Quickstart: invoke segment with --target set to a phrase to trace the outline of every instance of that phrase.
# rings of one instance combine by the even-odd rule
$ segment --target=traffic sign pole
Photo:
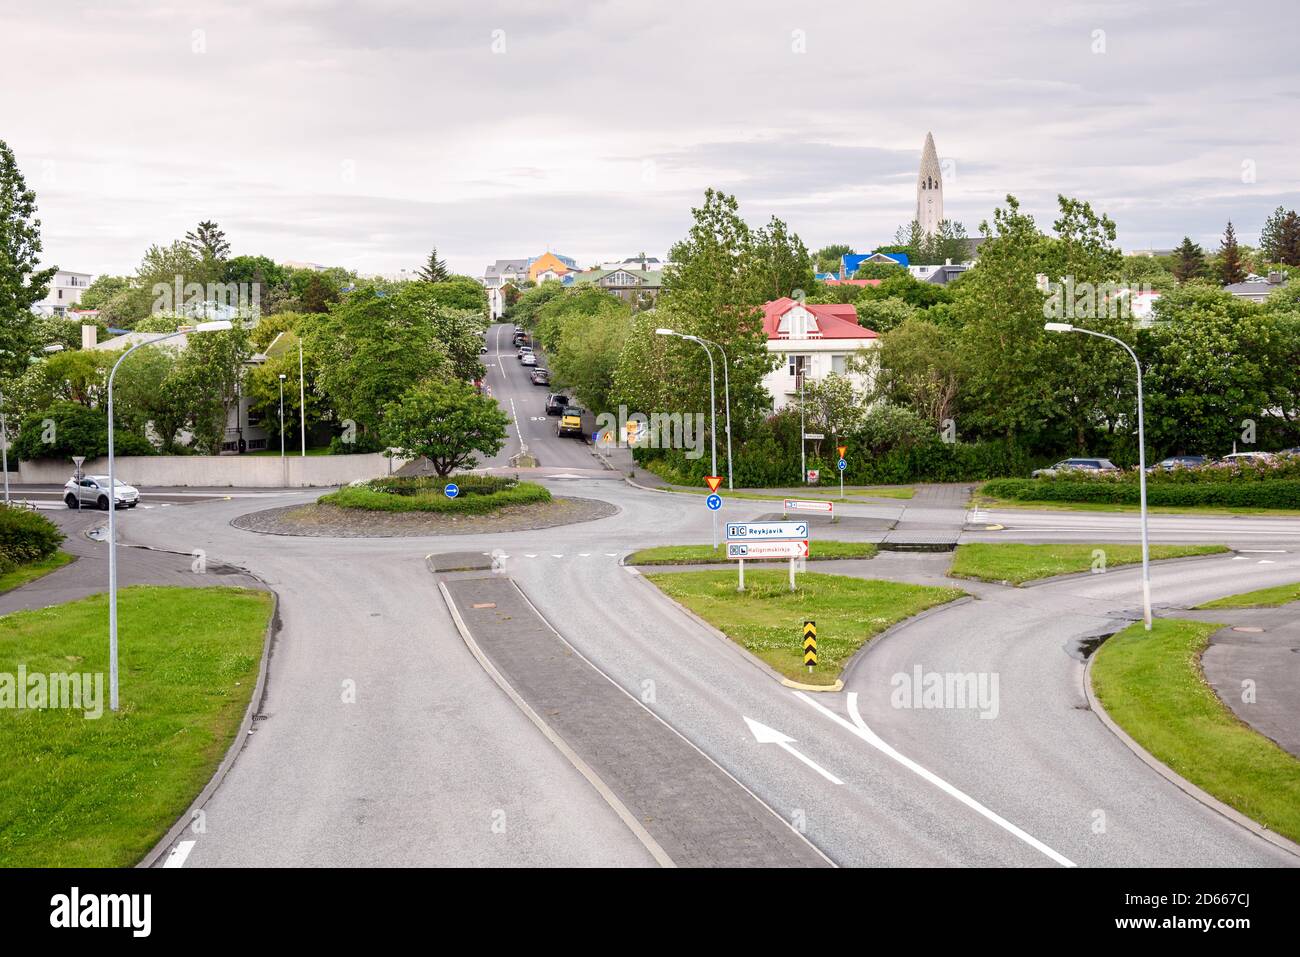
[[[796,590],[795,573],[795,567],[797,559],[792,557],[789,562],[789,587],[792,592]]]
[[[742,592],[745,590],[744,579],[744,559],[740,559],[738,562],[739,575],[737,592]]]

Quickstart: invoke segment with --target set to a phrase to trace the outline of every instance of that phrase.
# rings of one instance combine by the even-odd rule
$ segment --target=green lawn
[[[730,498],[745,500],[780,502],[787,498],[796,498],[826,501],[840,501],[838,485],[834,486],[809,486],[808,488],[786,494],[778,494],[736,490],[728,490],[724,487],[719,488],[717,494],[725,499]],[[915,493],[915,488],[897,486],[882,486],[878,487],[845,487],[846,499],[862,498],[911,499]],[[712,494],[705,485],[698,488],[677,486],[667,490],[672,492],[705,496]]]
[[[1031,544],[1009,543],[971,543],[958,546],[949,570],[950,576],[986,581],[1019,585],[1029,581],[1065,574],[1090,571],[1094,563],[1094,551],[1103,550],[1106,568],[1141,563],[1141,549],[1139,545],[1125,544]],[[1149,552],[1152,560],[1225,553],[1230,550],[1224,545],[1152,545]]]
[[[6,592],[50,573],[70,563],[75,560],[75,556],[63,551],[57,551],[48,558],[22,565],[6,573],[0,575],[0,593]]]
[[[709,544],[660,546],[640,550],[626,557],[626,565],[684,565],[728,562],[725,543],[721,543],[716,551]],[[812,540],[809,545],[809,559],[871,559],[879,552],[877,546],[872,543]],[[753,559],[748,562],[778,561],[783,562],[787,559]]]
[[[247,456],[281,456],[281,451],[277,440],[271,448],[242,453]],[[302,451],[300,445],[293,441],[287,441],[284,454],[288,457],[301,457]],[[309,457],[330,455],[329,446],[316,448],[308,448],[305,453]]]
[[[786,677],[812,684],[833,684],[850,658],[864,643],[893,624],[931,607],[963,597],[960,589],[917,585],[808,572],[797,576],[798,590],[790,593],[786,570],[746,570],[746,592],[736,592],[737,574],[729,570],[650,574],[644,577]],[[802,664],[802,625],[807,618],[817,623],[819,661],[812,676]]]
[[[466,488],[455,498],[448,498],[440,489],[412,494],[398,494],[380,491],[362,486],[346,486],[335,492],[326,494],[317,499],[320,503],[361,510],[389,512],[429,512],[449,514],[488,514],[509,506],[551,502],[551,494],[545,487],[531,482],[521,481],[507,488],[484,494],[470,494]]]
[[[21,663],[28,674],[103,673],[102,716],[87,718],[83,710],[55,709],[32,710],[0,709],[0,862],[5,866],[93,867],[133,865],[158,841],[209,780],[237,732],[253,691],[273,601],[269,593],[228,587],[193,588],[134,586],[119,592],[119,652],[121,711],[108,711],[107,595],[101,594],[66,604],[0,617],[0,673],[15,674]]]
[[[1094,690],[1109,715],[1148,752],[1186,779],[1265,826],[1293,840],[1300,840],[1300,761],[1238,720],[1205,683],[1200,666],[1200,656],[1219,624],[1157,618],[1149,636],[1138,622],[1103,643],[1091,670]]]
[[[1196,606],[1197,609],[1276,607],[1300,601],[1300,583],[1294,583],[1261,589],[1218,599]]]

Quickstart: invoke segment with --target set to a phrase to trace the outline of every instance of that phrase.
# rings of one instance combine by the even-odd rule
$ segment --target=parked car
[[[1148,468],[1149,472],[1159,469],[1170,472],[1176,468],[1197,468],[1207,464],[1211,461],[1205,456],[1199,455],[1179,455],[1169,457]]]
[[[480,355],[487,354],[489,350],[487,345],[483,344],[480,349]]]
[[[557,437],[570,436],[575,435],[580,436],[584,435],[582,420],[582,408],[570,405],[563,409],[557,425]]]
[[[546,395],[545,403],[546,415],[560,415],[569,404],[569,398],[566,394],[560,393],[550,393]]]
[[[1225,464],[1267,464],[1273,462],[1275,457],[1272,453],[1262,452],[1236,452],[1223,457],[1222,462]]]
[[[531,347],[526,345],[519,348],[517,355],[521,362],[525,355],[532,355],[533,351]]]
[[[535,368],[530,376],[531,380],[534,385],[550,385],[550,375],[549,370],[542,368]]]
[[[1109,459],[1099,458],[1070,458],[1047,468],[1034,470],[1031,475],[1036,478],[1054,476],[1062,472],[1077,471],[1100,473],[1118,472],[1120,470]]]
[[[537,363],[536,357],[533,353],[529,352],[523,354],[521,357],[521,362],[524,367],[535,367]]]
[[[75,476],[66,483],[64,500],[68,508],[91,507],[108,510],[109,506],[109,477],[105,475],[83,476],[79,483]],[[136,488],[116,479],[113,484],[115,491],[113,498],[118,507],[135,508],[139,500],[139,493]]]

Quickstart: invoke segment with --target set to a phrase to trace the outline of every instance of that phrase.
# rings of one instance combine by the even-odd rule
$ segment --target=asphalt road
[[[423,559],[430,552],[499,550],[504,570],[564,639],[840,865],[1295,865],[1298,860],[1189,798],[1140,762],[1085,707],[1076,640],[1121,626],[1135,614],[1140,592],[1134,568],[1022,590],[963,582],[978,599],[907,623],[858,659],[839,694],[804,694],[784,687],[750,658],[669,603],[618,558],[646,545],[709,541],[712,518],[701,497],[643,491],[591,470],[592,457],[583,443],[554,437],[553,424],[521,416],[526,400],[539,408],[544,389],[531,385],[507,346],[488,379],[495,395],[522,417],[502,458],[517,450],[520,433],[545,466],[552,491],[604,499],[620,508],[610,519],[542,531],[420,539],[302,539],[256,535],[229,527],[229,519],[264,504],[232,497],[132,514],[122,529],[126,539],[210,556],[256,572],[281,593],[284,628],[273,651],[263,720],[207,808],[207,832],[194,836],[186,866],[264,864],[642,865],[652,858],[612,809],[488,677],[457,634]],[[1156,604],[1185,604],[1300,577],[1300,520],[1153,516],[1155,541],[1221,541],[1269,552],[1154,567]],[[917,530],[950,531],[965,540],[1132,541],[1137,519],[1111,513],[971,515],[958,502],[846,504],[845,521],[834,538],[871,538],[881,520]],[[998,678],[997,717],[984,719],[973,709],[895,708],[890,701],[893,680],[918,668]],[[834,564],[836,572],[919,581],[941,581],[947,555],[887,553],[870,562]],[[721,518],[745,521],[772,512],[773,504],[730,498]],[[784,736],[784,743],[757,740],[754,721]],[[313,493],[291,493],[274,504],[311,500]]]

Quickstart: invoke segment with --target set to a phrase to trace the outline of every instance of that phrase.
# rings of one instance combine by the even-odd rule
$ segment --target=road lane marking
[[[171,851],[168,856],[163,865],[164,868],[179,868],[183,867],[196,841],[192,840],[179,842]]]
[[[1064,867],[1076,867],[1075,863],[986,807],[914,761],[901,754],[872,731],[861,717],[857,705],[857,692],[849,692],[847,696],[847,707],[852,719],[851,723],[802,692],[792,692],[798,697],[827,717],[844,727],[884,754],[902,765]]]
[[[795,740],[775,729],[769,727],[746,716],[742,716],[758,744],[774,743],[834,784],[843,785],[842,781],[807,757],[792,746]]]

